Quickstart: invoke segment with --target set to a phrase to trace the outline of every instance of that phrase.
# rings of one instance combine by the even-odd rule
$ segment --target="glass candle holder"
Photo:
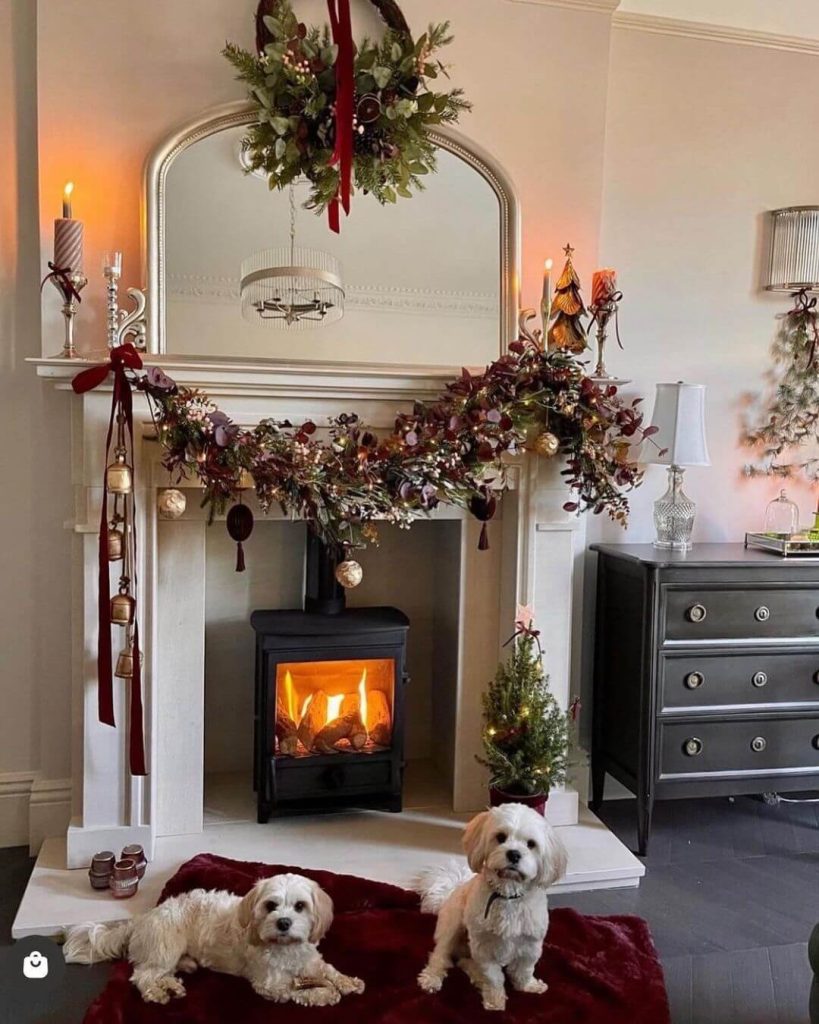
[[[799,513],[798,506],[788,498],[783,488],[778,497],[768,504],[765,515],[764,532],[782,538],[788,538],[799,531]]]

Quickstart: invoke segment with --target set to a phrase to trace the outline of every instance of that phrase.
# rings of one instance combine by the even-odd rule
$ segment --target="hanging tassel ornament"
[[[497,501],[489,488],[485,487],[470,499],[469,506],[470,513],[483,524],[478,545],[479,550],[489,550],[489,543],[487,523],[494,517],[497,507]]]
[[[233,506],[228,513],[226,522],[229,535],[237,544],[237,551],[236,572],[245,572],[245,564],[243,544],[251,535],[254,525],[254,517],[249,507],[241,503]]]

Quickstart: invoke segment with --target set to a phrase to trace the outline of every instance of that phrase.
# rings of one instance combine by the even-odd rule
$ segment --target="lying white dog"
[[[418,980],[421,988],[430,993],[439,991],[449,969],[457,962],[480,992],[485,1010],[505,1010],[506,1003],[504,968],[513,987],[522,992],[545,993],[547,985],[533,976],[548,927],[547,888],[565,873],[568,858],[564,846],[542,816],[521,804],[507,804],[479,814],[467,826],[463,841],[471,873],[457,867],[429,870],[417,880],[415,887],[422,895],[422,910],[438,913],[434,949]]]
[[[333,905],[329,896],[314,882],[296,874],[283,874],[259,881],[243,899],[225,891],[195,890],[169,899],[133,921],[117,925],[84,925],[68,929],[64,949],[66,962],[87,964],[127,956],[134,966],[131,979],[146,1002],[167,1003],[171,997],[185,996],[185,987],[175,972],[191,973],[200,967],[246,978],[258,994],[277,1003],[290,1001],[309,1006],[335,1005],[343,995],[364,992],[364,982],[342,974],[324,961],[316,946],[332,924]]]

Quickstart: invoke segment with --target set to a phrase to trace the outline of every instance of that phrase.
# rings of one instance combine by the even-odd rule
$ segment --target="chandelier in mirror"
[[[338,321],[343,317],[345,294],[339,262],[327,252],[296,246],[296,205],[294,187],[290,185],[290,246],[260,251],[244,260],[241,267],[241,304],[243,317],[252,322],[262,322],[279,328],[305,329]]]

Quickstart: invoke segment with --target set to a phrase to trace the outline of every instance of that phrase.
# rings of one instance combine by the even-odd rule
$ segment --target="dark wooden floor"
[[[779,804],[771,807],[753,798],[667,801],[657,804],[644,881],[638,890],[613,890],[568,895],[550,900],[553,906],[570,906],[589,914],[633,913],[648,919],[663,963],[674,1024],[805,1024],[808,1020],[808,995],[811,977],[806,952],[808,936],[819,919],[819,804]],[[635,801],[615,801],[603,805],[600,816],[629,847],[636,848]]]
[[[665,970],[674,1024],[806,1024],[810,975],[806,954],[807,939],[819,916],[819,804],[769,806],[748,797],[734,800],[669,801],[657,805],[645,879],[638,889],[573,894],[553,899],[552,905],[570,906],[589,914],[635,913],[649,921]],[[49,1017],[30,1022],[16,1018],[13,1024],[80,1024],[85,1009],[106,981],[107,965],[73,970],[65,984],[64,1001]],[[31,868],[26,849],[0,850],[0,946],[9,944],[11,923]],[[600,816],[630,847],[636,844],[633,800],[605,803]]]

